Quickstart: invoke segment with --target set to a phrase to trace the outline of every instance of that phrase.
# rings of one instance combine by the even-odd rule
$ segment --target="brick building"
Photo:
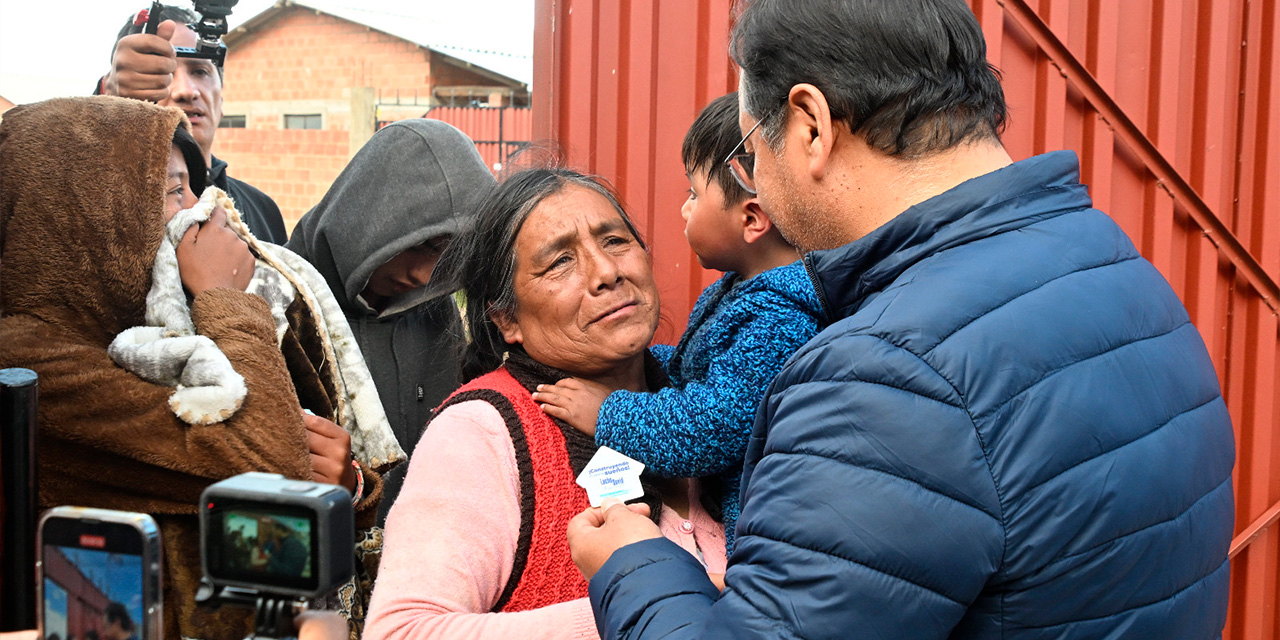
[[[317,203],[347,162],[381,123],[421,116],[434,106],[528,106],[528,79],[532,67],[530,58],[448,45],[447,25],[318,2],[281,1],[224,36],[227,52],[222,124],[215,143],[215,154],[229,163],[232,175],[263,190],[277,202],[290,230],[298,218]]]

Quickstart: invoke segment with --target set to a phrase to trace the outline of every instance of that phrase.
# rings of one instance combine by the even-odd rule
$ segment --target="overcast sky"
[[[84,95],[91,92],[97,79],[107,70],[116,33],[130,15],[150,5],[149,0],[65,0],[61,3],[38,0],[0,0],[0,95],[18,104],[66,95]],[[461,34],[469,47],[532,56],[532,0],[320,0],[316,2],[343,3],[368,11],[446,21],[458,25],[453,34]],[[272,5],[275,0],[239,0],[228,20],[231,29]],[[191,4],[189,0],[166,0],[168,4]]]

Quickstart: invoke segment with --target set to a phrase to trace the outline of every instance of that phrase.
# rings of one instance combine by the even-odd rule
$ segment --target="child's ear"
[[[743,217],[743,238],[746,243],[751,244],[768,234],[773,228],[771,220],[761,207],[758,198],[750,197],[738,205],[741,209]]]

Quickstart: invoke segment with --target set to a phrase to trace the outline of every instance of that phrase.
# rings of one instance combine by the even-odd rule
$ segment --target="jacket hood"
[[[164,228],[163,214],[169,156],[176,126],[189,126],[181,110],[115,97],[62,98],[13,108],[6,113],[0,129],[0,305],[5,315],[29,314],[55,324],[74,327],[104,344],[125,328],[142,324],[152,267]]]
[[[310,261],[322,274],[345,311],[352,315],[379,316],[359,296],[375,270],[403,251],[439,236],[457,235],[473,217],[476,204],[495,186],[495,180],[467,135],[445,123],[424,118],[396,122],[378,131],[352,159],[318,205],[301,218],[286,246]],[[395,298],[381,315],[389,316],[445,294],[457,287],[435,280],[427,286]]]

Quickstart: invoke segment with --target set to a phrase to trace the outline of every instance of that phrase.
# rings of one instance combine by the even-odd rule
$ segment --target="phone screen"
[[[114,523],[88,522],[76,519],[52,518],[45,523],[42,540],[43,640],[105,640],[111,638],[143,638],[145,574],[142,542],[139,532],[130,526]]]

